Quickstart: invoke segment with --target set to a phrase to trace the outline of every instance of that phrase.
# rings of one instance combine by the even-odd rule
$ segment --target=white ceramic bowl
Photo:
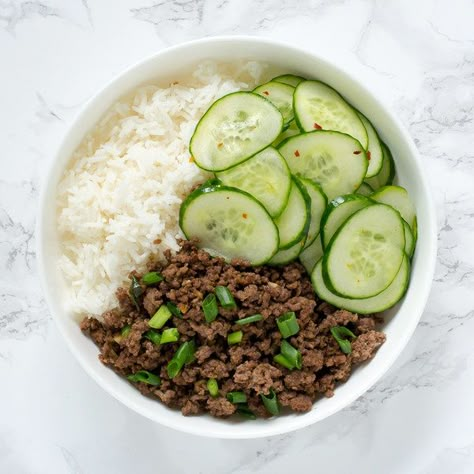
[[[221,37],[194,41],[164,50],[137,64],[115,78],[88,102],[76,119],[63,140],[43,188],[38,225],[38,243],[39,267],[49,308],[70,349],[88,374],[110,394],[135,411],[165,426],[197,435],[225,438],[254,438],[284,433],[313,424],[342,409],[364,393],[388,370],[409,340],[421,316],[428,296],[433,275],[436,252],[436,226],[434,210],[418,154],[413,142],[397,118],[355,78],[314,54],[271,40],[249,37]],[[311,411],[305,414],[283,416],[268,420],[245,422],[214,419],[208,416],[183,417],[179,411],[172,410],[157,401],[142,396],[133,386],[100,363],[96,346],[81,333],[77,321],[65,310],[64,285],[56,263],[58,252],[55,218],[55,204],[56,186],[71,155],[84,136],[113,102],[136,86],[158,78],[169,79],[188,69],[201,60],[208,58],[227,61],[231,58],[246,58],[274,64],[282,70],[321,80],[334,87],[373,122],[392,151],[396,162],[398,182],[408,189],[417,209],[419,235],[409,289],[403,301],[389,313],[384,329],[388,339],[370,363],[357,369],[346,383],[337,388],[334,397],[317,401]]]

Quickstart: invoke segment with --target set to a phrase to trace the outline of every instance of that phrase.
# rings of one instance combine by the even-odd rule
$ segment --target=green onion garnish
[[[262,394],[260,395],[263,403],[268,412],[272,415],[275,416],[279,415],[280,411],[280,409],[278,401],[277,396],[273,389],[271,389],[269,394],[267,395]]]
[[[287,341],[283,340],[281,346],[281,353],[292,365],[298,369],[302,369],[302,357],[300,351],[295,348],[290,344]]]
[[[178,349],[175,353],[173,357],[167,366],[167,371],[168,375],[171,379],[179,374],[184,365],[192,361],[194,357],[195,348],[195,344],[193,340],[182,343]]]
[[[145,370],[141,370],[129,376],[128,375],[127,379],[132,382],[142,382],[151,385],[157,386],[161,384],[161,380],[160,377]]]
[[[273,360],[277,363],[290,370],[294,369],[294,365],[287,359],[281,354],[278,354],[273,357]]]
[[[129,325],[124,326],[121,330],[121,334],[120,334],[122,338],[126,338],[129,334],[131,330],[131,325],[127,324]]]
[[[172,315],[171,311],[170,311],[166,305],[162,305],[149,321],[148,323],[150,327],[157,329],[161,329],[166,323],[170,318]]]
[[[263,317],[261,314],[256,314],[245,318],[243,318],[235,322],[235,324],[242,325],[248,324],[260,321],[264,318]]]
[[[206,322],[210,323],[215,320],[218,314],[218,307],[215,295],[211,293],[206,296],[202,303],[202,307],[206,321]]]
[[[226,309],[235,309],[237,306],[233,297],[233,296],[228,288],[224,286],[217,286],[215,289],[215,294],[216,294],[221,306]]]
[[[331,333],[334,338],[338,343],[343,353],[348,354],[352,353],[352,349],[351,342],[345,338],[346,336],[354,340],[357,337],[349,329],[343,326],[335,326],[330,329]]]
[[[131,277],[131,284],[129,290],[129,296],[133,303],[136,307],[139,312],[140,309],[138,300],[141,295],[142,295],[144,291],[136,277],[133,274]]]
[[[142,282],[147,286],[149,286],[160,282],[164,280],[164,278],[160,273],[156,272],[150,272],[145,274],[142,278]]]
[[[180,309],[173,303],[171,302],[167,302],[166,305],[172,314],[172,315],[182,319],[182,313]]]
[[[294,335],[298,333],[299,329],[300,329],[294,312],[288,312],[277,318],[277,323],[279,330],[283,337],[283,338],[287,338]]]
[[[164,344],[178,341],[179,339],[179,332],[177,328],[167,328],[162,332],[161,339],[161,344]]]
[[[234,392],[228,392],[226,396],[228,400],[232,403],[236,404],[245,403],[247,402],[247,397],[245,393],[237,391],[232,391]]]
[[[240,415],[243,418],[254,420],[257,418],[255,414],[251,411],[247,405],[239,405],[236,411],[236,413]]]
[[[241,342],[243,337],[243,332],[241,331],[238,331],[228,334],[227,339],[228,344],[231,345],[237,344]]]
[[[214,378],[210,378],[207,382],[207,388],[211,396],[215,398],[216,397],[218,396],[219,392],[219,388],[217,380]]]
[[[158,332],[151,330],[144,332],[144,337],[152,342],[156,345],[160,345],[161,340],[161,336]]]

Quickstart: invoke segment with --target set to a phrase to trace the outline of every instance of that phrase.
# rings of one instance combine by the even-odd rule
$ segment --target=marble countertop
[[[474,3],[470,0],[446,2],[422,0],[353,0],[0,0],[0,141],[2,145],[0,180],[0,472],[9,474],[38,473],[201,473],[205,474],[310,472],[355,473],[474,473],[474,147]],[[426,310],[411,342],[388,374],[365,395],[341,412],[312,427],[288,435],[253,441],[228,441],[197,438],[160,427],[128,410],[99,388],[78,365],[58,333],[43,299],[36,271],[34,225],[41,180],[67,127],[84,102],[112,76],[137,60],[167,46],[203,36],[241,33],[283,39],[295,44],[313,48],[354,73],[397,111],[419,147],[437,206],[439,225],[439,253],[435,280]]]

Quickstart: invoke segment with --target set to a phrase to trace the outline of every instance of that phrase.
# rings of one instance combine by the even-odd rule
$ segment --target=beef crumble
[[[336,308],[317,298],[304,268],[298,262],[280,267],[261,266],[256,268],[242,261],[234,260],[230,264],[199,249],[191,242],[183,241],[179,252],[173,255],[168,252],[166,265],[154,265],[151,270],[160,272],[164,280],[151,287],[145,287],[137,309],[131,300],[127,289],[122,288],[117,291],[119,307],[103,314],[101,319],[89,317],[82,321],[81,328],[100,348],[100,360],[120,375],[127,376],[145,369],[161,377],[161,385],[155,386],[140,382],[132,382],[145,395],[155,397],[168,406],[180,409],[185,416],[205,412],[217,417],[228,417],[236,411],[236,405],[227,400],[226,393],[233,391],[243,391],[247,396],[248,407],[258,416],[269,416],[260,399],[260,395],[267,395],[272,390],[276,393],[280,404],[296,412],[304,412],[310,410],[314,401],[321,396],[331,397],[337,384],[347,380],[354,366],[370,359],[385,339],[385,335],[376,329],[377,317],[361,316]],[[300,331],[286,340],[302,353],[302,370],[289,370],[272,360],[279,351],[282,339],[275,319],[288,311],[295,311]],[[173,302],[182,311],[182,317],[173,316],[165,327],[176,327],[180,334],[179,342],[157,345],[144,337],[150,317],[166,302]],[[206,295],[214,291],[217,285],[226,286],[234,297],[237,307],[233,309],[219,308],[219,316],[211,323],[206,322],[201,305]],[[178,375],[171,380],[165,368],[182,342],[195,340],[196,348],[193,361],[186,365]],[[334,326],[346,326],[357,336],[352,342],[352,353],[344,354],[329,330]],[[263,316],[263,320],[245,325],[236,325],[235,321],[257,313]],[[214,398],[209,393],[206,385],[208,378],[215,378],[219,386],[219,395]],[[228,334],[239,330],[243,332],[242,342],[229,346],[226,339]],[[120,329],[129,325],[128,334],[122,335]]]

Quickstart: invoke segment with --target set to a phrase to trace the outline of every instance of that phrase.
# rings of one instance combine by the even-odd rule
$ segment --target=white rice
[[[254,88],[260,82],[263,66],[254,62],[239,63],[231,66],[207,62],[202,64],[185,80],[165,88],[154,85],[143,86],[114,105],[85,138],[74,154],[58,188],[58,226],[62,252],[59,264],[69,289],[68,301],[72,312],[98,315],[116,305],[115,290],[120,286],[128,283],[128,275],[131,270],[143,271],[152,255],[162,260],[165,249],[178,250],[177,239],[182,237],[178,222],[179,208],[182,200],[192,187],[206,179],[208,175],[190,161],[188,144],[196,123],[212,102],[229,92]]]

